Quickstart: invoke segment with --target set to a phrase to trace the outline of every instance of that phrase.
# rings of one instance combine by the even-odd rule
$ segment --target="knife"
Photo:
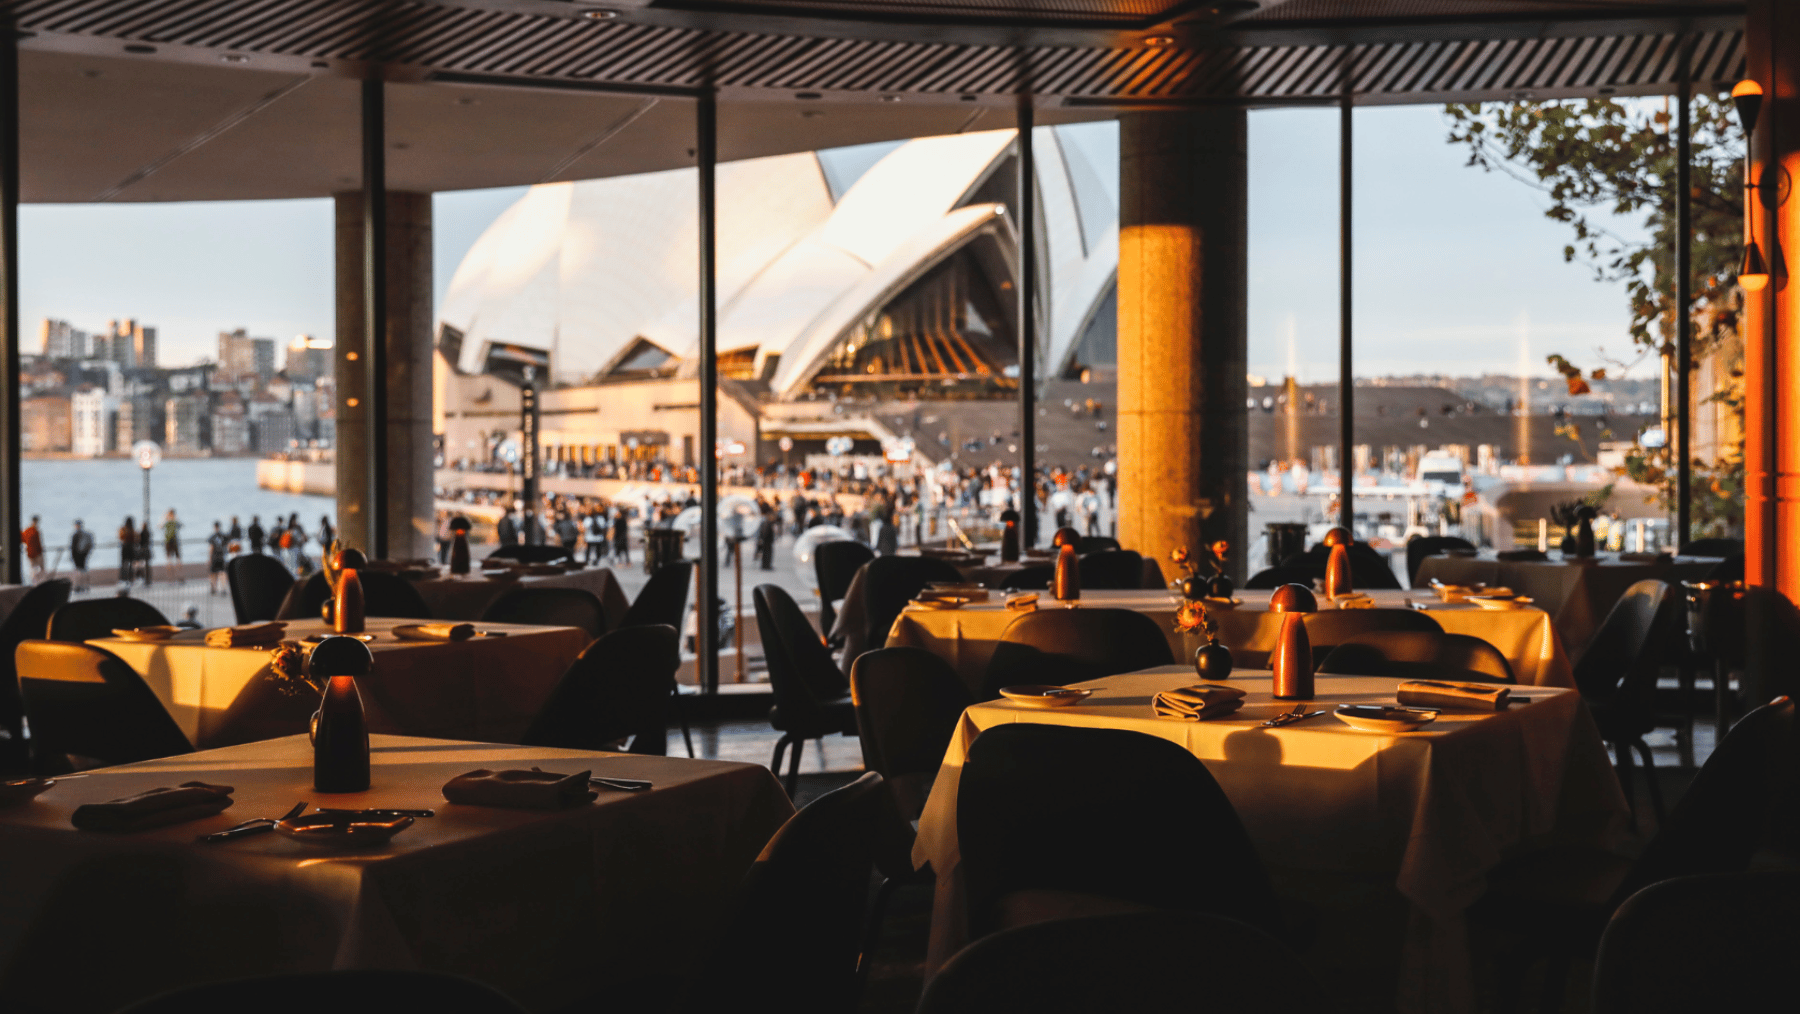
[[[600,787],[629,792],[644,791],[652,789],[652,782],[645,780],[607,778],[592,776],[589,780],[590,784]]]
[[[1278,727],[1303,721],[1327,713],[1326,709],[1308,712],[1284,714],[1268,720],[1262,724],[1266,727]]]

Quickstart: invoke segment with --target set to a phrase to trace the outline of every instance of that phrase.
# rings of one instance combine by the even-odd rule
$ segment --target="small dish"
[[[1338,706],[1333,713],[1340,721],[1358,730],[1382,733],[1402,733],[1414,731],[1434,721],[1439,716],[1437,711],[1380,705],[1359,705],[1348,704]]]
[[[47,778],[27,778],[0,782],[0,807],[17,805],[28,801],[55,785],[55,779]]]
[[[1068,706],[1079,702],[1091,696],[1093,691],[1088,689],[1043,685],[1019,685],[1003,688],[999,691],[1004,698],[1029,707],[1046,708]]]
[[[910,600],[907,607],[928,610],[949,610],[958,609],[969,602],[967,598],[955,597],[933,597]]]
[[[324,849],[356,849],[384,846],[398,833],[413,825],[415,817],[401,816],[387,821],[357,813],[326,813],[320,812],[278,822],[274,827],[276,833],[307,846]]]
[[[1502,611],[1515,609],[1530,605],[1535,601],[1527,596],[1472,595],[1468,597],[1466,601],[1473,603],[1479,608],[1490,611]]]
[[[119,628],[111,630],[114,636],[128,641],[143,642],[166,641],[180,633],[182,628],[171,625],[158,625],[135,628]]]

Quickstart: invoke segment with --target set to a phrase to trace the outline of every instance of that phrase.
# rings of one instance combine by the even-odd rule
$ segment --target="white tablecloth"
[[[513,588],[574,588],[590,591],[599,598],[605,610],[608,629],[617,629],[630,603],[610,568],[599,567],[574,570],[560,575],[525,576],[511,582],[489,580],[480,573],[461,576],[448,575],[415,581],[415,586],[436,619],[472,621],[479,619],[487,607]]]
[[[1251,692],[1241,710],[1220,720],[1185,722],[1154,718],[1149,702],[1154,693],[1194,683],[1192,669],[1166,667],[1094,681],[1095,696],[1073,707],[1038,710],[1002,700],[971,706],[962,717],[921,818],[913,860],[931,865],[938,878],[927,969],[934,970],[966,941],[967,931],[955,818],[958,780],[966,752],[982,730],[1007,722],[1029,722],[1132,730],[1172,740],[1202,759],[1232,802],[1267,865],[1292,870],[1389,876],[1413,908],[1401,955],[1401,1010],[1466,1011],[1472,1008],[1463,914],[1506,849],[1552,832],[1565,839],[1607,844],[1623,826],[1627,809],[1598,733],[1575,692],[1550,689],[1523,691],[1533,702],[1501,713],[1448,713],[1421,732],[1386,736],[1355,731],[1329,715],[1271,730],[1259,723],[1291,706],[1271,699],[1268,673],[1234,675],[1231,682]],[[1396,680],[1370,677],[1319,677],[1316,704],[1393,703]]]
[[[452,643],[401,642],[389,633],[394,626],[412,621],[371,617],[365,626],[379,638],[370,645],[376,659],[373,673],[358,682],[371,731],[516,743],[569,665],[588,644],[586,633],[576,628],[483,624],[483,629],[508,631],[507,636]],[[145,643],[105,637],[87,642],[118,655],[143,677],[197,749],[231,745],[304,731],[319,699],[314,694],[283,696],[268,676],[269,649],[207,647],[199,631],[170,641]],[[320,620],[290,621],[285,636],[295,640],[330,629]]]
[[[454,973],[490,983],[534,1010],[555,1010],[596,991],[606,979],[679,972],[692,966],[697,946],[759,851],[793,809],[774,777],[758,765],[374,736],[372,789],[364,793],[325,795],[311,791],[311,749],[304,737],[292,737],[92,772],[57,784],[33,802],[0,811],[0,995],[28,1010],[97,1014],[181,985],[262,974],[365,968],[416,969]],[[313,850],[271,833],[220,843],[196,844],[195,837],[255,816],[280,815],[298,801],[334,807],[398,806],[436,808],[384,848],[354,854]],[[454,775],[478,768],[533,767],[565,773],[585,771],[654,781],[648,793],[602,792],[596,803],[555,812],[451,805],[439,790]],[[76,831],[68,822],[74,807],[191,780],[235,786],[235,805],[217,817],[120,836]]]
[[[1573,687],[1572,671],[1549,615],[1538,608],[1523,608],[1494,612],[1466,604],[1445,605],[1427,592],[1383,591],[1369,592],[1380,608],[1406,608],[1408,600],[1428,604],[1428,614],[1448,632],[1481,637],[1505,654],[1519,684]],[[922,647],[948,660],[972,689],[979,690],[988,663],[1003,632],[1017,615],[1004,609],[1004,593],[994,592],[989,602],[973,604],[954,610],[909,608],[901,613],[889,634],[887,645]],[[1279,629],[1279,617],[1267,611],[1268,592],[1240,591],[1237,596],[1244,604],[1234,609],[1215,610],[1222,642],[1257,665],[1274,646]],[[1177,661],[1190,660],[1200,640],[1174,631],[1175,598],[1166,591],[1095,591],[1084,592],[1081,603],[1089,607],[1132,609],[1151,617],[1163,632]],[[1040,609],[1064,608],[1046,595],[1040,599]]]

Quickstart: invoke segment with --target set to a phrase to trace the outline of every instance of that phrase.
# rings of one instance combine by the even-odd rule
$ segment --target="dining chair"
[[[1550,964],[1544,980],[1546,995],[1560,999],[1571,962],[1592,957],[1610,916],[1633,894],[1654,883],[1681,876],[1747,871],[1764,846],[1770,829],[1800,827],[1800,797],[1792,789],[1800,780],[1800,736],[1796,736],[1794,702],[1784,696],[1750,712],[1721,740],[1688,789],[1634,861],[1602,848],[1561,847],[1531,850],[1507,860],[1490,872],[1486,892],[1467,911],[1471,926],[1501,937],[1497,960],[1500,1009],[1516,1010],[1523,976],[1540,960]]]
[[[1299,566],[1276,566],[1263,569],[1250,576],[1243,586],[1244,590],[1272,590],[1287,584],[1300,584],[1312,588],[1315,577],[1321,577],[1323,573],[1315,574],[1309,567]]]
[[[1416,631],[1369,631],[1351,636],[1332,648],[1317,668],[1319,674],[1378,676],[1406,679],[1449,679],[1507,683],[1516,683],[1509,662],[1499,650],[1481,638],[1470,635]]]
[[[653,573],[625,613],[620,626],[666,625],[679,630],[683,629],[687,610],[687,603],[694,565],[691,561],[680,561],[663,565]]]
[[[489,558],[516,561],[527,564],[539,564],[568,561],[573,563],[573,556],[567,548],[556,544],[527,545],[522,544],[500,546],[489,554]]]
[[[366,616],[426,620],[433,618],[430,609],[412,582],[396,574],[365,569],[358,571],[358,580],[363,590]],[[332,593],[322,572],[315,572],[300,587],[298,594],[289,594],[281,610],[280,619],[315,619],[320,617],[323,604]]]
[[[753,590],[753,602],[775,702],[767,714],[772,728],[781,734],[774,749],[770,769],[780,775],[783,755],[792,747],[784,783],[791,798],[797,790],[798,769],[805,741],[836,733],[855,735],[858,729],[854,705],[847,695],[848,686],[825,644],[790,595],[778,585],[764,583]]]
[[[1745,1011],[1777,1009],[1793,1001],[1791,968],[1794,954],[1800,953],[1800,922],[1793,917],[1800,908],[1800,871],[1784,869],[1678,877],[1652,884],[1625,900],[1609,921],[1599,943],[1592,984],[1594,1014],[1683,1014],[1694,1011]]]
[[[1080,537],[1075,545],[1076,551],[1080,556],[1108,550],[1118,550],[1122,548],[1121,544],[1115,537],[1090,535]]]
[[[616,749],[619,742],[631,736],[630,753],[658,755],[666,754],[667,719],[674,688],[674,677],[680,663],[678,632],[671,626],[622,627],[596,640],[569,666],[519,742],[524,745],[600,751]]]
[[[1409,585],[1416,584],[1417,574],[1425,558],[1430,556],[1443,554],[1448,550],[1466,550],[1472,553],[1478,548],[1466,539],[1453,536],[1416,536],[1406,542],[1406,565]]]
[[[598,597],[586,589],[558,587],[520,587],[509,590],[487,606],[480,617],[481,622],[489,622],[579,627],[587,632],[590,641],[597,640],[608,632],[604,608]]]
[[[1496,559],[1503,562],[1544,562],[1548,560],[1547,552],[1535,549],[1500,550],[1496,554]]]
[[[14,656],[25,717],[29,724],[33,770],[45,775],[72,771],[76,760],[98,762],[84,766],[108,766],[190,753],[192,745],[154,693],[128,664],[109,652],[86,644],[35,640],[20,643]]]
[[[959,776],[956,823],[972,938],[1045,919],[1160,909],[1223,915],[1283,938],[1285,930],[1267,874],[1233,806],[1200,760],[1183,747],[1159,737],[1125,730],[1063,726],[1022,721],[987,728],[971,745]]]
[[[1079,576],[1082,589],[1111,590],[1139,589],[1143,583],[1143,561],[1141,555],[1131,550],[1109,549],[1081,555],[1079,559]]]
[[[999,696],[999,688],[1016,684],[1068,684],[1174,663],[1173,655],[1161,626],[1143,614],[1130,609],[1084,608],[1076,609],[1044,609],[1020,614],[1006,626],[985,671],[983,687],[988,699]]]
[[[1651,750],[1643,737],[1659,723],[1654,692],[1663,661],[1673,661],[1683,626],[1669,585],[1653,578],[1633,583],[1611,609],[1574,667],[1574,680],[1605,741],[1613,745],[1620,782],[1635,815],[1633,749],[1641,757],[1654,811],[1659,821],[1664,817],[1664,807]]]
[[[71,601],[59,607],[51,615],[44,638],[52,641],[80,642],[95,638],[108,637],[116,629],[168,625],[168,618],[151,604],[127,596],[108,596]]]
[[[813,551],[814,571],[821,602],[819,612],[821,632],[829,637],[835,625],[837,616],[834,603],[844,598],[858,570],[876,556],[870,548],[855,540],[841,539],[818,544]]]
[[[676,1006],[679,1014],[711,1014],[731,1010],[782,1010],[837,1014],[855,1009],[869,892],[885,792],[881,775],[870,771],[844,787],[826,793],[793,815],[773,836],[744,877],[717,930],[714,941]]]
[[[1055,920],[1016,927],[985,936],[957,953],[929,980],[916,1014],[987,1014],[998,1011],[1030,1011],[1034,1014],[1088,1014],[1099,1010],[1156,1013],[1214,1011],[1238,1014],[1303,1014],[1332,1008],[1289,946],[1254,925],[1209,913],[1158,911]],[[1196,978],[1175,971],[1195,967],[1198,960],[1208,969]]]
[[[242,554],[228,561],[226,571],[236,622],[242,624],[275,619],[295,580],[294,576],[282,562],[273,556],[258,554]]]
[[[314,1014],[321,1010],[336,1014],[392,1014],[397,1011],[453,1011],[459,1014],[524,1014],[523,1008],[492,987],[474,980],[433,972],[381,970],[346,970],[325,972],[274,975],[207,983],[175,990],[125,1008],[117,1014],[242,1014],[249,996],[258,1014]]]
[[[1353,586],[1360,590],[1397,590],[1401,587],[1389,561],[1365,542],[1351,542],[1348,551]],[[1295,554],[1279,562],[1282,567],[1302,567],[1312,578],[1323,579],[1331,549],[1320,542],[1302,553]]]
[[[1377,632],[1413,632],[1443,634],[1442,626],[1425,612],[1411,609],[1328,609],[1306,614],[1303,620],[1316,665],[1324,660],[1336,646],[1360,635]]]
[[[936,582],[959,583],[964,579],[954,566],[944,560],[920,556],[886,556],[873,559],[866,566],[864,577],[864,600],[867,611],[867,638],[864,643],[873,646],[885,645],[889,632],[905,605],[929,585]],[[855,661],[847,658],[846,664]]]
[[[898,806],[908,819],[918,818],[963,713],[975,701],[960,677],[940,656],[916,647],[893,647],[866,652],[853,663],[850,682],[865,770],[880,772],[895,796]]]
[[[1705,538],[1691,541],[1683,551],[1683,555],[1690,556],[1732,558],[1745,556],[1745,542],[1739,539],[1723,538]]]
[[[1035,564],[1022,567],[1004,576],[1000,583],[1000,589],[1011,591],[1045,591],[1054,575],[1054,564]]]
[[[14,663],[16,649],[22,642],[45,637],[53,613],[69,601],[71,582],[65,579],[49,579],[38,583],[24,594],[0,625],[0,725],[10,737],[0,747],[0,771],[23,771],[28,764],[23,724],[23,710]]]

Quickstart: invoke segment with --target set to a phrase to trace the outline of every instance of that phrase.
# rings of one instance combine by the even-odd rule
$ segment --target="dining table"
[[[313,790],[312,750],[305,736],[291,736],[59,777],[38,797],[0,810],[0,894],[0,993],[20,1009],[57,1014],[100,1014],[185,985],[263,975],[350,969],[420,970],[453,974],[488,983],[533,1011],[561,1010],[613,981],[680,973],[692,966],[696,938],[723,913],[744,872],[794,808],[768,768],[754,764],[603,753],[376,734],[371,737],[371,788],[362,792],[326,795]],[[596,800],[559,809],[513,809],[447,803],[441,787],[463,772],[534,768],[650,781],[648,792],[599,790]],[[430,809],[386,844],[339,852],[269,832],[210,843],[197,839],[250,818],[283,816],[298,801],[313,807]],[[76,830],[70,820],[76,807],[191,781],[233,787],[233,806],[214,816],[131,834]]]
[[[1413,582],[1415,588],[1426,588],[1434,579],[1444,584],[1501,586],[1533,599],[1538,607],[1549,613],[1568,655],[1579,660],[1609,612],[1633,583],[1650,578],[1672,583],[1702,580],[1724,561],[1720,558],[1645,554],[1639,558],[1603,556],[1577,560],[1507,561],[1476,556],[1440,555],[1425,557]]]
[[[1375,590],[1367,593],[1377,608],[1421,608],[1448,633],[1467,634],[1487,640],[1507,658],[1516,682],[1529,685],[1574,687],[1571,664],[1547,612],[1530,605],[1488,610],[1467,602],[1446,603],[1427,591]],[[980,694],[989,662],[1006,628],[1019,615],[1005,608],[1006,592],[992,591],[985,602],[972,602],[953,609],[910,604],[897,618],[887,637],[886,645],[926,648],[948,661],[974,693]],[[1269,591],[1240,590],[1229,609],[1213,603],[1208,612],[1216,621],[1221,642],[1231,649],[1241,665],[1252,667],[1263,665],[1279,634],[1281,615],[1269,611]],[[1175,629],[1175,614],[1182,600],[1167,590],[1086,590],[1074,608],[1126,608],[1149,616],[1164,634],[1175,660],[1190,660],[1204,639]],[[1038,600],[1038,609],[1071,608],[1043,593]],[[1330,608],[1330,600],[1320,596],[1322,608]]]
[[[575,627],[482,623],[480,636],[461,641],[401,640],[395,629],[418,621],[372,617],[365,624],[375,668],[359,685],[370,731],[498,742],[517,742],[572,662],[589,644],[587,632]],[[188,631],[165,640],[141,641],[112,636],[86,642],[120,657],[140,675],[196,748],[220,747],[304,731],[320,700],[315,693],[287,695],[270,676],[270,647],[220,647],[206,644],[205,631]],[[282,637],[292,640],[329,635],[333,630],[321,620],[289,620]]]
[[[926,970],[933,972],[968,940],[968,916],[957,834],[957,788],[964,759],[980,732],[1004,723],[1029,722],[1141,732],[1175,742],[1203,762],[1235,808],[1263,861],[1272,871],[1324,877],[1371,878],[1391,884],[1408,906],[1391,953],[1398,955],[1396,1007],[1403,1011],[1471,1011],[1473,998],[1464,912],[1484,889],[1485,874],[1524,844],[1553,840],[1566,845],[1615,846],[1627,824],[1627,806],[1594,723],[1574,691],[1552,687],[1520,687],[1504,711],[1441,711],[1436,720],[1414,732],[1360,732],[1329,713],[1342,704],[1395,704],[1398,680],[1384,677],[1319,676],[1308,709],[1328,713],[1272,729],[1261,724],[1294,705],[1274,698],[1267,671],[1234,673],[1228,683],[1247,692],[1241,707],[1218,718],[1185,722],[1156,716],[1153,695],[1196,683],[1191,666],[1165,666],[1075,685],[1093,693],[1075,704],[1049,708],[1000,699],[969,706],[959,720],[918,824],[913,861],[937,877]]]
[[[435,619],[469,621],[479,620],[492,603],[513,589],[573,588],[592,592],[601,602],[609,630],[620,627],[630,604],[619,582],[609,567],[571,568],[560,574],[524,574],[505,579],[489,577],[490,572],[480,571],[466,575],[456,575],[440,572],[435,576],[414,579],[413,583]]]

